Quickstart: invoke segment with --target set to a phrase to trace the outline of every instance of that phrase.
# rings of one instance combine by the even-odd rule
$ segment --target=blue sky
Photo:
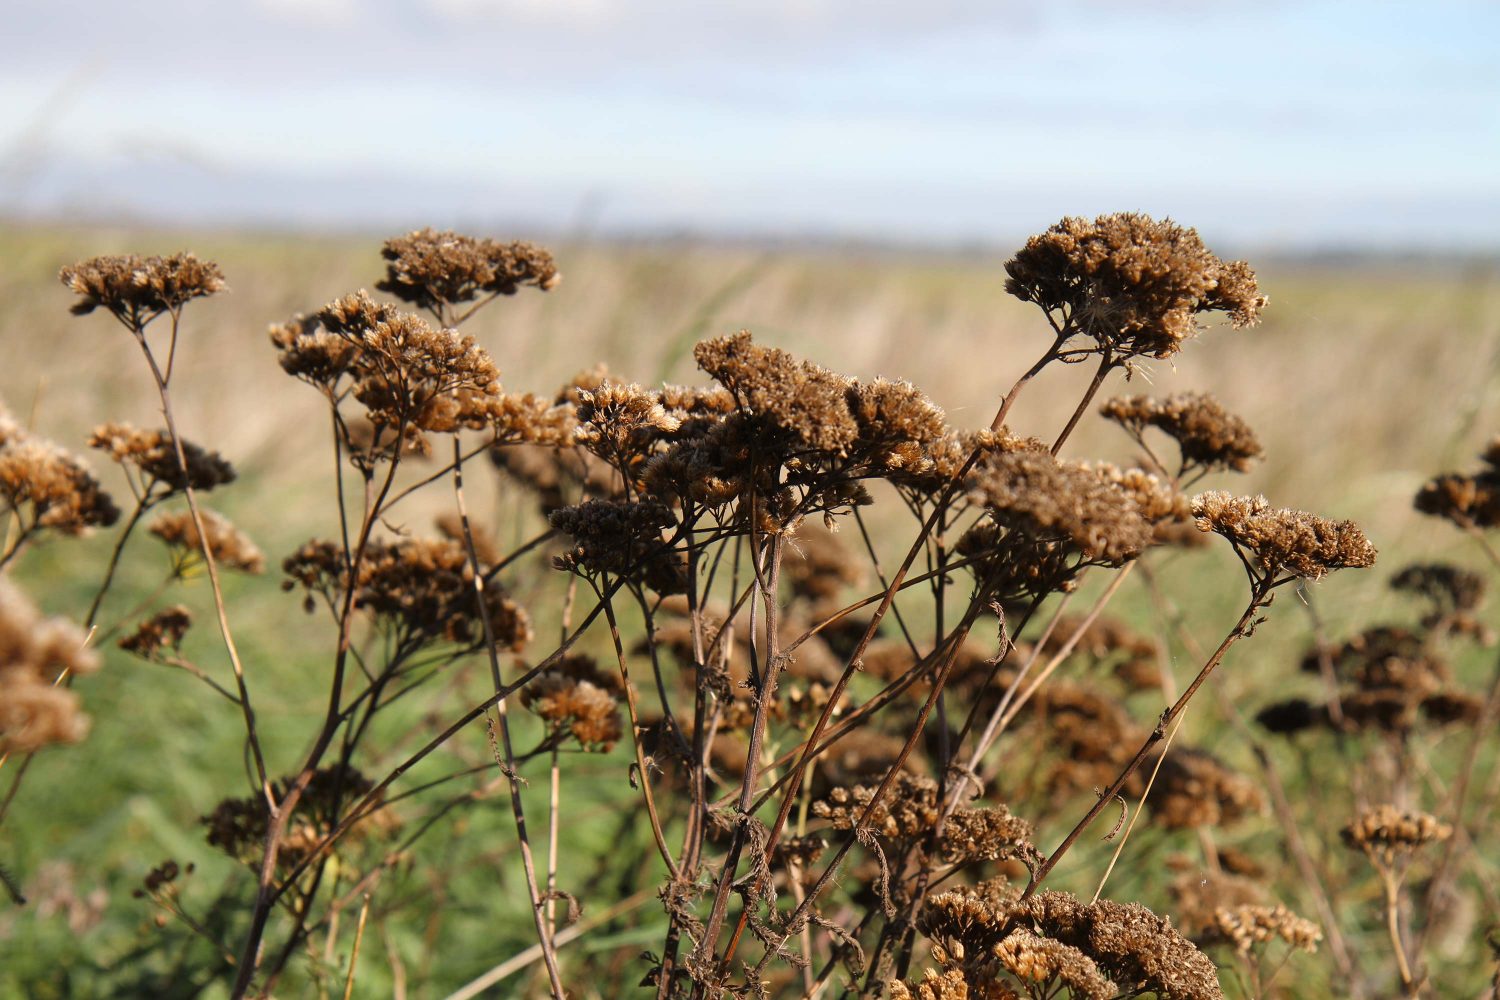
[[[1172,216],[1233,243],[1308,249],[1500,249],[1500,4],[1466,3],[974,2],[970,0],[775,0],[686,3],[643,0],[268,0],[247,3],[8,0],[0,17],[8,58],[0,70],[0,211],[315,226],[494,225],[735,235],[1003,243],[1065,215],[1131,209]]]

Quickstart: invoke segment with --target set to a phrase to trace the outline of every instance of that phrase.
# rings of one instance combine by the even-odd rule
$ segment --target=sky
[[[1303,250],[1500,250],[1500,5],[1491,1],[1422,3],[937,0],[699,0],[154,0],[6,0],[0,7],[0,216],[89,218],[329,229],[437,225],[619,234],[884,241],[944,245],[1001,244],[1067,216],[1131,210],[1172,217],[1232,245]]]

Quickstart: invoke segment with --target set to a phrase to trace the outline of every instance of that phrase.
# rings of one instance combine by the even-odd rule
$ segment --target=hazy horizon
[[[0,215],[13,219],[127,219],[142,223],[343,230],[446,225],[621,236],[682,233],[721,239],[855,241],[902,245],[1003,245],[1066,216],[1135,209],[1196,226],[1212,244],[1300,252],[1494,252],[1500,249],[1500,119],[1500,6],[1473,1],[1426,4],[1097,2],[1035,4],[940,0],[919,9],[885,0],[767,0],[700,7],[653,0],[275,0],[203,6],[170,0],[135,9],[89,0],[16,0],[6,17],[12,58],[0,70]]]

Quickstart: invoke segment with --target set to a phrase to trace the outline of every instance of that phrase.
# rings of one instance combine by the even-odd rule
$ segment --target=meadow
[[[1057,457],[1126,467],[1142,450],[1098,405],[1120,394],[1208,393],[1252,427],[1264,452],[1242,472],[1213,467],[1194,489],[1266,496],[1272,505],[1354,522],[1380,551],[1372,567],[1288,584],[1241,630],[1168,746],[1208,753],[1231,776],[1188,774],[1179,797],[1213,799],[1211,817],[1166,822],[1170,808],[1122,779],[1120,796],[1097,797],[1121,763],[1112,757],[1065,781],[1055,758],[1083,752],[1033,711],[1004,736],[984,773],[1006,793],[985,800],[1034,826],[1023,846],[943,864],[926,828],[887,836],[862,831],[882,813],[840,818],[880,777],[842,759],[788,800],[799,844],[824,836],[822,864],[779,856],[780,871],[740,868],[760,889],[732,889],[720,856],[756,852],[763,830],[750,823],[697,832],[702,896],[657,898],[697,823],[676,801],[644,820],[640,774],[665,801],[705,771],[631,737],[656,732],[669,694],[703,705],[749,704],[739,762],[718,760],[718,795],[748,794],[787,774],[807,704],[751,698],[781,639],[763,620],[776,606],[810,624],[830,608],[883,593],[927,511],[879,486],[857,523],[847,499],[803,500],[809,531],[833,524],[845,553],[821,564],[820,605],[740,565],[814,564],[817,543],[752,517],[739,542],[732,516],[717,521],[734,570],[704,585],[702,604],[685,611],[641,584],[614,637],[602,619],[578,641],[607,675],[628,666],[641,705],[611,738],[576,738],[555,718],[513,697],[508,721],[515,752],[476,718],[387,791],[350,853],[308,854],[308,867],[290,877],[304,906],[270,910],[272,976],[245,973],[258,859],[209,846],[202,820],[225,797],[254,793],[245,726],[231,692],[217,692],[177,664],[131,656],[115,644],[151,611],[181,603],[196,619],[176,657],[232,690],[203,567],[143,536],[127,550],[99,615],[101,665],[71,687],[92,724],[76,745],[46,746],[13,786],[20,754],[0,766],[0,860],[24,904],[0,909],[0,996],[547,996],[554,974],[572,995],[1212,996],[1141,974],[1105,987],[1029,938],[980,968],[953,941],[971,940],[889,888],[904,877],[932,893],[1009,881],[1029,896],[1040,864],[1048,886],[1087,899],[1109,867],[1106,898],[1139,903],[1193,931],[1227,996],[1488,996],[1495,960],[1500,756],[1474,734],[1494,724],[1493,610],[1464,606],[1474,625],[1420,623],[1422,606],[1389,582],[1407,564],[1455,564],[1493,585],[1497,571],[1478,523],[1471,532],[1413,509],[1413,498],[1434,475],[1470,471],[1500,426],[1500,262],[1444,259],[1253,259],[1264,311],[1246,330],[1206,317],[1207,329],[1164,354],[1113,371]],[[260,546],[266,570],[223,575],[224,597],[271,776],[295,775],[313,748],[329,697],[330,623],[354,633],[352,604],[338,617],[339,587],[282,589],[282,559],[340,531],[328,405],[280,366],[268,329],[363,288],[385,275],[383,234],[312,237],[129,229],[0,228],[0,324],[10,361],[0,369],[0,401],[28,431],[83,457],[116,498],[128,497],[103,453],[84,448],[99,423],[161,427],[161,401],[136,342],[104,315],[70,317],[58,269],[98,255],[188,250],[218,262],[228,287],[185,307],[175,360],[174,415],[183,435],[232,461],[238,479],[214,490],[211,503]],[[962,429],[988,428],[1001,398],[1046,346],[1036,305],[1006,292],[1005,253],[564,241],[550,248],[563,278],[556,286],[502,295],[461,327],[497,366],[504,391],[551,398],[571,382],[603,410],[606,387],[710,383],[694,345],[749,329],[757,344],[871,384],[907,379]],[[1086,557],[1066,600],[1075,616],[1104,603],[1136,647],[1079,637],[1057,658],[1059,693],[1099,685],[1140,728],[1114,735],[1138,742],[1244,610],[1246,574],[1221,538],[1202,548]],[[1037,639],[1063,598],[1043,590],[1025,610],[980,577],[901,593],[889,620],[871,626],[890,676],[869,667],[849,687],[849,705],[869,704],[882,678],[920,675],[885,736],[930,763],[905,771],[888,746],[868,751],[919,796],[937,780],[947,817],[956,803],[947,738],[913,720],[932,680],[955,670],[953,649],[1003,647],[990,601],[1002,604],[1021,649]],[[572,576],[551,566],[571,551],[555,539],[522,476],[497,474],[483,454],[465,465],[463,529],[448,538],[480,565],[476,538],[515,557],[485,559],[528,615],[535,636],[505,674],[526,673],[631,571],[576,557]],[[1376,726],[1285,735],[1254,716],[1294,696],[1318,702],[1345,641],[1376,624],[1422,632],[1445,688],[1471,692],[1475,709],[1449,727]],[[480,636],[452,637],[421,688],[384,706],[358,735],[359,769],[384,776],[468,709],[493,699],[502,665]],[[47,614],[83,621],[117,535],[47,538],[21,552],[6,574]],[[1388,863],[1402,874],[1394,911],[1381,869],[1341,842],[1363,806],[1389,801],[1448,826],[1442,841]],[[654,637],[691,621],[688,661],[713,634],[709,603],[728,605],[748,586],[747,667],[724,654],[735,691],[692,675]],[[380,538],[419,537],[456,509],[445,443],[401,459],[401,485],[437,478],[389,516],[372,519]],[[1090,363],[1047,366],[1023,392],[1006,426],[1052,443],[1095,373]],[[1190,885],[1228,877],[1256,914],[1274,913],[1273,900],[1320,928],[1272,924],[1243,948]],[[692,941],[746,938],[741,956],[786,953],[708,985]],[[776,923],[798,911],[846,831],[849,857],[825,885],[823,923]],[[960,714],[1005,688],[1005,674],[959,684],[935,712]],[[1039,862],[1096,802],[1107,810],[1052,873]],[[401,632],[354,636],[357,656],[375,661],[402,649]],[[795,679],[815,713],[842,665]],[[1158,681],[1111,689],[1110,667],[1147,661]],[[524,879],[515,816],[524,811],[537,874]],[[927,546],[913,573],[967,552],[954,542]],[[326,836],[358,797],[334,794],[334,814],[311,824]],[[1299,667],[1321,636],[1323,675]],[[621,458],[620,480],[663,451]],[[1171,777],[1171,748],[1142,772]],[[857,644],[842,633],[827,643],[834,658]],[[538,897],[552,857],[558,894]],[[777,799],[750,811],[771,824]]]

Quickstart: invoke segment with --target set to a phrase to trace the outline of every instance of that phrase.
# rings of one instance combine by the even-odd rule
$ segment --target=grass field
[[[1414,491],[1436,472],[1466,467],[1500,425],[1500,262],[1254,260],[1271,305],[1256,329],[1212,329],[1171,361],[1141,366],[1128,386],[1116,375],[1103,393],[1209,391],[1258,430],[1268,458],[1226,489],[1264,494],[1275,504],[1358,521],[1382,552],[1374,571],[1340,574],[1311,589],[1334,637],[1371,622],[1410,615],[1383,583],[1404,562],[1447,558],[1480,569],[1479,555],[1458,531],[1411,511]],[[188,380],[175,401],[185,435],[223,451],[242,479],[213,500],[268,553],[268,580],[231,580],[229,599],[269,744],[281,748],[278,770],[292,769],[318,716],[327,625],[274,586],[281,557],[310,536],[329,533],[329,455],[303,446],[311,423],[327,419],[314,396],[280,371],[265,328],[379,278],[379,237],[0,228],[0,326],[9,362],[0,367],[0,400],[36,432],[80,453],[89,429],[107,418],[157,426],[156,399],[131,340],[103,317],[71,318],[58,267],[97,253],[192,251],[221,263],[231,291],[190,309],[178,361]],[[686,244],[562,245],[554,248],[565,281],[553,292],[497,303],[467,327],[497,360],[507,389],[547,392],[598,360],[625,381],[702,383],[690,353],[695,341],[748,327],[761,340],[848,374],[902,376],[924,389],[957,426],[986,426],[1001,394],[1044,346],[1034,310],[1005,295],[1001,257],[863,250],[803,252]],[[41,753],[0,834],[0,862],[17,875],[32,904],[0,912],[0,996],[197,995],[191,983],[168,983],[173,956],[130,957],[153,946],[152,909],[130,892],[163,857],[197,860],[192,903],[204,912],[236,866],[205,848],[197,819],[238,780],[241,735],[233,709],[184,676],[107,651],[105,668],[76,686],[95,724],[85,744]],[[384,887],[420,918],[382,923],[367,940],[360,995],[386,995],[406,976],[413,996],[441,997],[532,942],[513,863],[510,811],[496,798],[459,811],[434,834],[462,878],[438,885],[413,868]],[[637,798],[623,778],[630,754],[587,759],[567,823],[565,856],[602,858],[595,871],[574,873],[600,908],[625,896],[607,862],[611,849],[649,834],[627,818]],[[1276,696],[1307,642],[1307,619],[1293,594],[1283,593],[1262,633],[1236,651],[1216,683],[1250,709]],[[47,613],[81,616],[109,540],[56,541],[26,556],[14,574]],[[1210,649],[1233,619],[1244,581],[1227,553],[1209,549],[1161,568],[1167,591],[1194,594],[1185,624]],[[1047,436],[1063,423],[1088,376],[1082,367],[1049,371],[1029,391],[1013,430]],[[617,975],[630,975],[629,957],[660,942],[666,919],[650,897],[579,946],[619,958]],[[1132,447],[1118,429],[1096,418],[1084,423],[1064,454],[1129,463]],[[126,563],[116,616],[161,577],[160,555],[143,542]],[[425,720],[417,706],[388,720],[376,744],[393,761]],[[483,732],[459,741],[431,773],[485,762]],[[1283,986],[1311,997],[1328,982],[1313,960],[1296,959]],[[1122,898],[1162,898],[1145,865],[1117,880]],[[207,669],[223,666],[207,617],[188,647]],[[1144,588],[1126,587],[1113,611],[1148,620],[1152,603]],[[521,540],[530,521],[502,505],[493,526],[505,540]],[[1213,742],[1223,726],[1208,706],[1188,723],[1195,743]],[[1379,933],[1366,899],[1344,899],[1344,910],[1365,937]],[[477,667],[454,678],[467,699],[482,698],[488,680]],[[1317,766],[1291,760],[1299,794],[1316,795]],[[1243,842],[1276,857],[1275,829],[1266,823]],[[1141,838],[1137,849],[1156,858],[1181,848],[1180,840]],[[1458,665],[1476,689],[1490,669],[1483,657]],[[196,580],[177,599],[206,610],[206,584]],[[1110,845],[1096,845],[1069,863],[1091,871]],[[348,936],[328,939],[330,970],[347,954]],[[410,508],[410,525],[424,527],[435,505]],[[545,816],[545,790],[533,786],[527,799]],[[578,996],[625,995],[580,983]],[[1222,746],[1226,758],[1246,760],[1245,747]],[[497,486],[485,479],[473,489],[492,500]],[[325,987],[337,996],[343,980],[331,972]],[[1472,964],[1467,985],[1488,974]],[[539,632],[556,625],[538,612]]]

